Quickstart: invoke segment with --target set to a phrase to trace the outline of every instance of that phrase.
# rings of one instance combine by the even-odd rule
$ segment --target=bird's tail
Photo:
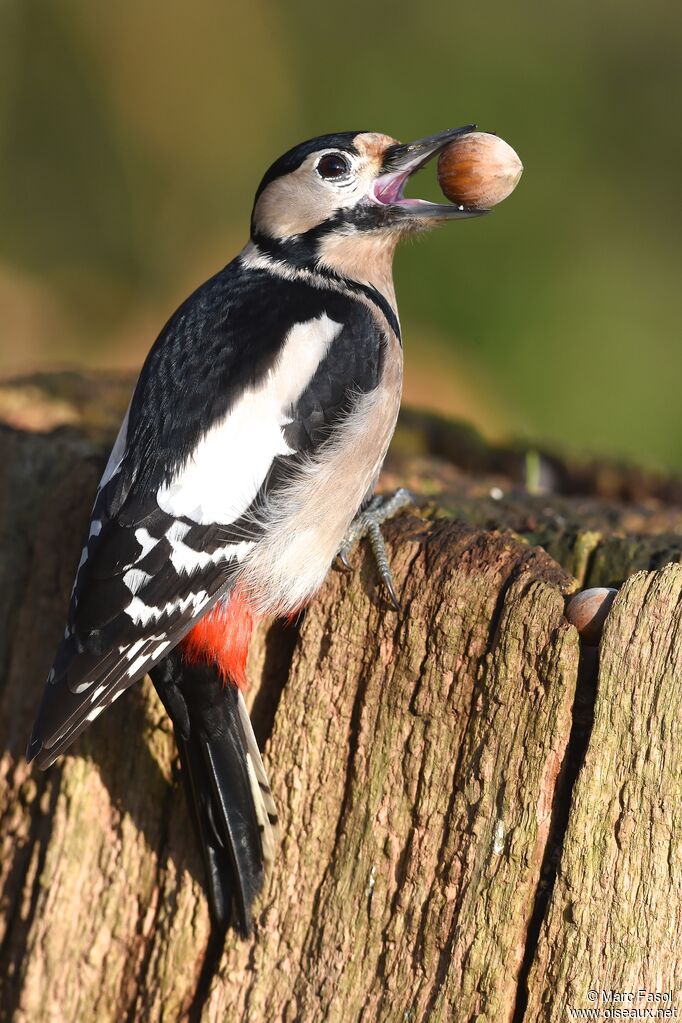
[[[235,685],[224,683],[216,666],[206,662],[187,662],[179,651],[174,651],[150,673],[156,689],[173,722],[186,793],[205,860],[209,902],[214,923],[221,929],[232,926],[246,937],[252,929],[252,904],[261,889],[274,857],[277,821],[274,804],[260,754],[241,692]]]

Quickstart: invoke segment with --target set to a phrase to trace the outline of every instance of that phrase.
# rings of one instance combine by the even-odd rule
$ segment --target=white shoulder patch
[[[301,396],[333,341],[343,326],[324,314],[318,318],[293,326],[287,335],[275,364],[258,386],[245,391],[225,418],[207,432],[197,446],[192,456],[171,483],[157,491],[157,501],[162,510],[175,517],[186,517],[200,524],[216,523],[228,524],[239,518],[249,507],[259,490],[275,457],[294,453],[285,442],[282,428],[287,422],[286,409]]]

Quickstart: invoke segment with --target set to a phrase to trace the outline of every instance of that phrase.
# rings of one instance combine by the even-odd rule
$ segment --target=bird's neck
[[[397,234],[377,231],[345,234],[337,233],[331,234],[321,240],[318,246],[317,254],[318,262],[325,268],[332,271],[340,277],[369,286],[379,292],[397,313],[396,299],[393,278],[393,259],[398,238]]]
[[[377,291],[397,317],[397,306],[392,271],[393,261],[398,235],[382,231],[357,231],[351,232],[329,231],[326,226],[289,239],[276,239],[256,233],[244,250],[243,255],[251,266],[259,258],[277,261],[281,267],[289,267],[293,272],[300,271],[331,276]]]

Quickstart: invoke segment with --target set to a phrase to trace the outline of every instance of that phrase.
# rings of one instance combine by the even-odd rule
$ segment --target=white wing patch
[[[126,572],[123,578],[123,582],[133,595],[136,593],[152,579],[152,576],[141,570],[133,568]]]
[[[151,622],[156,623],[163,617],[185,612],[188,608],[192,606],[192,617],[196,616],[210,599],[204,589],[196,593],[190,593],[186,598],[168,602],[163,607],[147,606],[139,597],[134,596],[124,610],[130,619],[137,625],[145,627]]]
[[[157,660],[170,645],[170,641],[160,634],[139,639],[127,648],[119,645],[119,654],[125,654],[126,659],[131,662],[126,669],[126,674],[129,678],[136,674],[145,663]],[[93,702],[107,686],[99,686],[92,698]]]
[[[107,704],[102,704],[97,706],[90,711],[86,716],[86,721],[92,722],[107,708]]]
[[[146,528],[141,527],[135,530],[135,539],[141,545],[142,550],[137,559],[138,562],[144,559],[149,552],[154,548],[159,541],[158,539],[150,534]]]
[[[119,646],[119,653],[123,653],[126,652],[126,657],[131,660],[145,644],[148,641],[144,638],[141,638],[131,645],[127,650],[125,646]]]
[[[229,414],[205,434],[188,462],[170,483],[157,492],[157,501],[162,510],[177,518],[186,517],[200,524],[230,524],[246,512],[260,489],[275,456],[293,454],[285,439],[281,428],[287,423],[287,410],[305,390],[332,342],[343,326],[323,313],[319,318],[294,325],[289,332],[276,362],[260,385],[245,391]]]
[[[170,560],[178,574],[190,574],[205,567],[210,564],[216,565],[220,562],[234,560],[241,562],[246,554],[254,547],[256,541],[242,541],[235,544],[229,544],[210,553],[199,551],[187,546],[181,542],[171,542],[172,552]]]

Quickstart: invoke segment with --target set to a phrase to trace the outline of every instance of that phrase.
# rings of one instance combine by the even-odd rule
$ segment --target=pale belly
[[[269,504],[264,518],[268,525],[265,534],[245,559],[236,578],[236,583],[257,612],[264,615],[284,615],[301,608],[322,583],[353,518],[378,475],[395,428],[400,402],[402,382],[402,357],[397,341],[387,360],[381,384],[373,391],[361,397],[336,438],[298,471],[296,477]]]

